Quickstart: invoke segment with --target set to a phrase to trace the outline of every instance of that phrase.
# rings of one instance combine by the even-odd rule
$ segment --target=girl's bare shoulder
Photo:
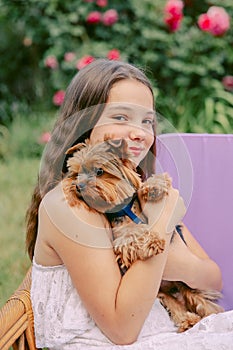
[[[73,240],[78,240],[78,243],[86,243],[86,240],[92,240],[93,237],[97,238],[97,236],[100,240],[99,244],[103,245],[103,241],[108,237],[107,242],[108,247],[109,245],[109,237],[111,240],[111,230],[108,222],[104,215],[97,212],[93,210],[90,210],[85,206],[81,204],[76,207],[71,207],[68,203],[63,192],[62,184],[60,184],[46,194],[43,199],[39,210],[45,214],[50,220],[55,227],[61,232]]]

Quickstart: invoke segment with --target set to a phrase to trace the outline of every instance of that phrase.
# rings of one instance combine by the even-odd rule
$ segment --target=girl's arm
[[[168,280],[176,280],[183,281],[191,287],[206,290],[215,290],[220,291],[222,288],[222,280],[220,268],[207,254],[184,224],[182,224],[182,231],[186,244],[182,240],[178,234],[176,234],[170,246],[167,262],[164,272],[163,279]]]
[[[39,253],[39,246],[44,247],[57,255],[66,266],[74,284],[86,308],[99,327],[112,342],[119,344],[129,344],[136,340],[155,299],[160,285],[167,257],[171,234],[166,232],[167,224],[167,218],[176,215],[176,206],[179,195],[177,191],[171,189],[167,197],[163,212],[153,229],[159,229],[160,236],[167,241],[164,252],[145,261],[136,261],[122,278],[113,251],[110,247],[110,239],[104,221],[95,213],[79,209],[77,211],[82,227],[81,233],[79,224],[75,225],[75,220],[70,226],[66,204],[64,200],[53,195],[44,199],[40,209],[40,221],[38,241],[36,252],[36,259],[44,258]],[[82,236],[89,235],[91,230],[92,241],[80,244],[71,237],[66,229],[73,229]],[[96,245],[95,234],[99,235],[102,228],[102,238]],[[47,215],[51,208],[52,215]],[[99,242],[103,244],[104,248],[100,246]],[[85,228],[84,221],[86,225],[86,233]]]

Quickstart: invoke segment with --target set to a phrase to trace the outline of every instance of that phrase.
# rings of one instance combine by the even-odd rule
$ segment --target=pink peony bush
[[[221,36],[225,34],[225,32],[227,32],[230,27],[230,17],[224,8],[216,6],[211,6],[207,12],[208,13],[201,14],[198,19],[198,25],[201,30],[206,31],[210,33],[214,36]]]
[[[54,105],[59,106],[61,106],[64,100],[65,95],[65,91],[64,90],[60,90],[56,92],[53,97],[53,101]]]
[[[229,75],[224,77],[223,76],[222,83],[223,85],[225,90],[232,92],[233,92],[233,76]]]
[[[71,62],[76,58],[76,54],[73,52],[66,52],[64,55],[64,60],[67,62]]]
[[[108,10],[103,14],[102,19],[102,23],[107,26],[111,26],[117,22],[118,20],[118,12],[114,9],[110,9]]]
[[[107,58],[110,60],[119,60],[120,58],[120,53],[117,49],[114,49],[110,50],[107,54]]]
[[[78,61],[76,65],[76,68],[79,70],[83,68],[87,65],[94,61],[95,58],[93,56],[87,55],[85,56],[84,56],[79,60]]]
[[[210,25],[210,20],[209,16],[205,13],[206,14],[201,14],[198,19],[198,24],[199,28],[203,31],[209,31]]]
[[[87,23],[91,24],[95,24],[100,22],[102,17],[102,14],[98,11],[93,11],[89,13],[86,19]]]
[[[184,5],[183,1],[179,0],[168,0],[166,4],[164,10],[164,21],[168,27],[171,32],[177,31],[180,27],[183,16],[183,9]]]
[[[106,7],[108,4],[108,0],[96,0],[96,4],[100,7]]]
[[[51,136],[50,132],[45,132],[41,134],[39,139],[39,143],[41,144],[45,144],[49,142],[51,138]]]
[[[58,62],[56,57],[52,55],[48,56],[47,56],[44,61],[44,65],[49,68],[54,69],[58,68]]]

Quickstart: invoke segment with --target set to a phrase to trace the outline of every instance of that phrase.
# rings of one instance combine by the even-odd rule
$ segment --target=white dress
[[[72,283],[71,279],[65,266],[61,265],[52,267],[46,267],[38,265],[33,261],[32,276],[31,296],[34,315],[36,344],[38,348],[48,347],[51,350],[78,350],[83,349],[98,350],[132,350],[171,350],[233,350],[233,311],[230,311],[207,317],[194,326],[192,329],[180,334],[176,333],[176,328],[170,319],[167,312],[163,307],[158,300],[156,300],[145,322],[137,341],[130,345],[115,345],[101,332],[86,310],[77,292]]]

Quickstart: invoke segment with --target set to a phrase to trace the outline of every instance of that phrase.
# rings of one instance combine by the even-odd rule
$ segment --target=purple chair
[[[233,134],[225,135],[221,134],[164,134],[157,137],[157,155],[156,170],[158,173],[167,171],[172,177],[174,187],[178,188],[185,202],[188,209],[183,221],[206,251],[211,258],[217,262],[221,269],[223,277],[223,297],[220,303],[226,310],[233,309]]]

